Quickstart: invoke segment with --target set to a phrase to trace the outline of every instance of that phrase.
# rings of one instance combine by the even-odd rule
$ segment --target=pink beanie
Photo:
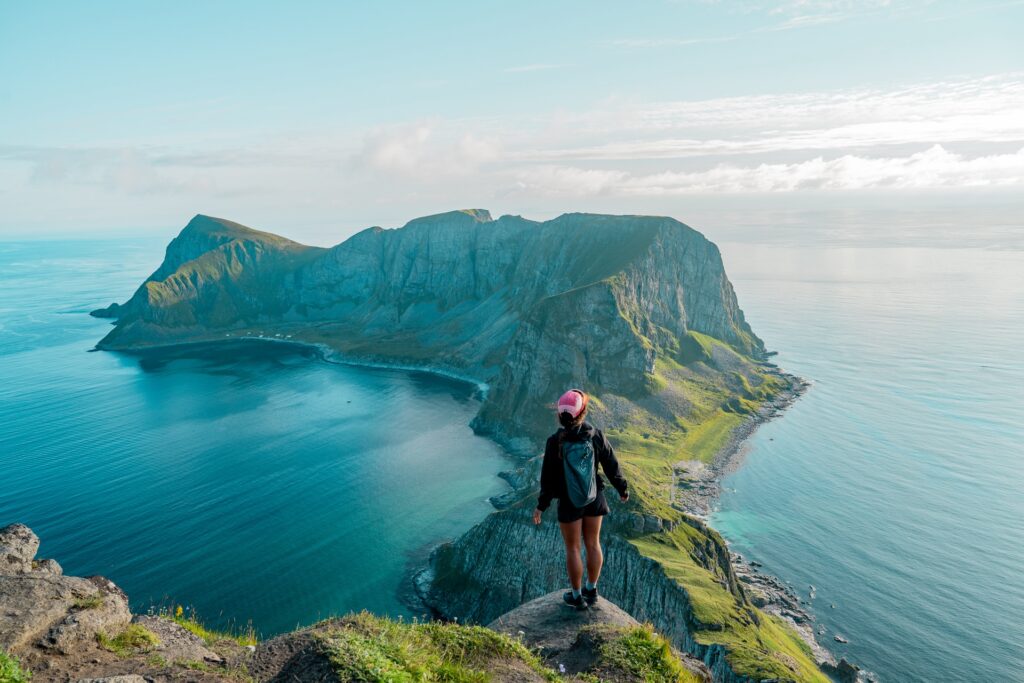
[[[567,412],[574,418],[578,417],[583,411],[587,404],[587,397],[585,393],[577,389],[571,389],[563,394],[558,401],[557,408],[557,413]]]

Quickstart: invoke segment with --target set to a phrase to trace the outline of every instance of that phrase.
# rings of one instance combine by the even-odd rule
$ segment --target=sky
[[[334,244],[367,225],[397,226],[416,216],[469,207],[544,219],[572,211],[671,215],[696,226],[754,225],[773,234],[828,231],[836,216],[860,226],[903,211],[945,224],[972,221],[1005,236],[1024,229],[1024,0],[735,0],[443,2],[39,2],[0,0],[0,238],[175,234],[195,213],[219,216],[316,244]]]

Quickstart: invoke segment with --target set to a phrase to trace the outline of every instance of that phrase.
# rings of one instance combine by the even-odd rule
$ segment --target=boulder
[[[98,592],[96,587],[85,579],[42,573],[0,575],[0,648],[15,653],[43,637],[56,625],[61,623],[71,612],[76,602],[89,598]]]
[[[57,575],[62,575],[63,571],[61,565],[55,560],[51,559],[35,560],[34,567],[34,571],[43,573],[47,573]]]
[[[514,638],[521,638],[532,647],[539,647],[543,657],[548,658],[569,650],[575,641],[582,627],[601,624],[625,627],[638,626],[639,622],[613,603],[602,599],[586,610],[577,610],[566,605],[562,598],[563,591],[555,591],[528,602],[499,617],[489,624],[488,628],[509,635]]]
[[[63,576],[61,566],[52,559],[34,561],[39,545],[39,538],[24,524],[13,524],[0,529],[0,649],[17,653],[33,645],[65,655],[82,645],[94,646],[97,632],[112,634],[120,632],[131,620],[127,597],[113,582],[101,577],[81,578]]]
[[[202,639],[170,619],[152,616],[137,616],[132,619],[132,623],[140,624],[158,637],[159,644],[155,646],[153,653],[161,656],[169,662],[182,661],[209,664],[220,664],[224,661],[222,657],[208,648]]]
[[[39,539],[31,529],[23,524],[15,523],[0,529],[0,575],[10,575],[32,572],[32,564],[39,547]]]
[[[547,666],[567,675],[584,674],[599,680],[620,682],[646,680],[638,677],[638,672],[625,671],[620,663],[607,660],[605,645],[617,641],[641,625],[636,619],[613,603],[603,599],[585,610],[577,610],[565,604],[562,598],[563,591],[555,591],[528,602],[499,617],[487,626],[491,629],[520,640],[531,648],[536,648]],[[711,681],[711,675],[703,663],[672,648],[668,656],[674,658],[698,680]]]
[[[37,643],[41,647],[64,654],[68,654],[78,649],[90,646],[95,643],[97,632],[112,636],[119,634],[132,621],[126,594],[112,582],[102,577],[95,576],[84,580],[96,589],[84,600],[76,601],[63,619],[52,627]]]

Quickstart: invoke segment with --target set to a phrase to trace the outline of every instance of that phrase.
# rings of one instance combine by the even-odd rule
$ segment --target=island
[[[423,605],[441,619],[466,625],[494,623],[500,617],[563,586],[562,543],[554,521],[532,526],[540,452],[554,425],[552,401],[569,387],[580,387],[591,395],[591,419],[603,428],[618,453],[633,493],[626,505],[615,501],[605,531],[606,561],[601,593],[700,665],[712,681],[828,681],[825,671],[854,681],[853,666],[836,662],[815,643],[806,616],[780,585],[737,563],[721,536],[701,518],[716,491],[718,476],[746,434],[797,396],[805,383],[773,365],[763,343],[745,320],[717,247],[699,232],[670,217],[569,214],[541,222],[474,209],[422,217],[396,229],[368,228],[331,248],[312,247],[219,218],[196,215],[167,248],[163,263],[128,300],[93,312],[114,322],[97,349],[128,352],[163,346],[244,338],[313,344],[333,361],[427,370],[476,382],[485,392],[472,429],[495,440],[518,458],[517,466],[502,474],[511,487],[492,501],[496,509],[458,539],[438,546],[411,580]]]

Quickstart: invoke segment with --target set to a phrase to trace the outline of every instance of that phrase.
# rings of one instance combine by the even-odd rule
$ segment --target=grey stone
[[[34,571],[58,575],[63,575],[63,570],[59,563],[53,559],[44,559],[35,561],[34,566]]]
[[[204,642],[197,636],[178,624],[168,619],[154,616],[135,616],[131,622],[142,625],[157,636],[159,643],[154,649],[155,653],[161,655],[168,661],[194,661],[218,664],[223,663],[223,658],[218,654],[207,648]]]
[[[32,572],[32,564],[39,547],[39,538],[24,524],[15,523],[0,529],[0,575],[8,575]]]
[[[64,654],[68,654],[87,645],[94,643],[99,632],[112,637],[120,633],[131,622],[131,616],[126,595],[113,583],[102,577],[91,577],[85,580],[94,589],[88,597],[99,598],[99,605],[82,606],[73,604],[67,615],[50,629],[37,643],[41,647]]]
[[[16,652],[47,634],[51,628],[61,623],[68,616],[76,601],[97,593],[96,587],[85,579],[40,573],[13,575],[0,575],[0,649]]]
[[[487,627],[515,638],[521,638],[532,647],[539,647],[546,658],[569,649],[576,640],[581,628],[588,625],[637,626],[639,622],[615,604],[606,600],[599,600],[597,604],[585,610],[576,610],[563,603],[562,591],[555,591],[525,603],[489,623]]]

